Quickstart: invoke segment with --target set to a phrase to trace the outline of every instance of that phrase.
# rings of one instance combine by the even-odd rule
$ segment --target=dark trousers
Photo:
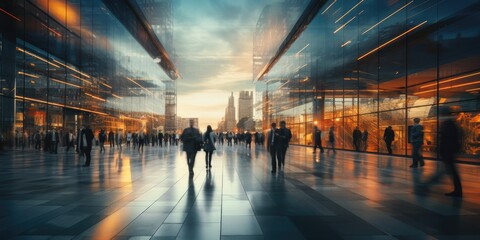
[[[458,193],[462,193],[462,187],[460,179],[458,172],[454,163],[455,159],[456,158],[452,155],[450,156],[442,156],[442,159],[445,165],[446,172],[451,176],[454,186],[454,192]]]
[[[212,159],[213,151],[206,151],[205,154],[206,152],[205,159],[206,167],[211,167],[211,163]]]
[[[186,152],[187,158],[187,163],[189,170],[190,173],[194,172],[193,171],[194,166],[195,162],[195,158],[197,153],[197,151],[188,151]]]
[[[35,149],[37,149],[41,150],[41,140],[35,140]]]
[[[105,153],[104,141],[99,141],[100,148],[100,152],[102,152],[102,149]]]
[[[138,150],[139,152],[142,151],[143,153],[144,143],[143,141],[140,141],[138,146]]]
[[[82,153],[81,153],[83,157],[84,155],[86,159],[85,166],[89,166],[91,161],[91,147],[82,147],[81,149]]]
[[[316,150],[317,146],[320,150],[322,154],[324,151],[321,141],[320,142],[316,142],[314,145],[313,153],[314,152],[315,154]]]
[[[422,144],[420,143],[412,143],[412,157],[413,161],[412,165],[417,167],[420,162],[420,165],[424,165],[424,162],[423,157],[421,154],[421,150]]]
[[[58,146],[58,142],[56,141],[52,141],[50,145],[50,152],[53,153],[57,153]]]
[[[278,152],[275,146],[270,146],[269,152],[270,150],[271,159],[272,171],[275,172],[277,168],[277,154]]]
[[[392,143],[392,141],[389,141],[385,140],[386,146],[389,154],[392,154],[393,152],[391,147]]]
[[[287,148],[286,146],[283,146],[275,148],[277,149],[277,154],[278,166],[280,169],[282,165],[284,168],[285,163],[285,159]]]
[[[113,139],[109,139],[110,147],[114,147],[114,140]]]
[[[69,141],[71,142],[67,142],[67,145],[66,152],[68,152],[71,146],[72,148],[74,145],[73,141]]]

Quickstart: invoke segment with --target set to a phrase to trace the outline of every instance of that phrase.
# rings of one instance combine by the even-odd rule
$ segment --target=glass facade
[[[410,155],[410,146],[407,139],[408,126],[413,125],[413,118],[419,117],[425,129],[424,156],[436,158],[436,143],[439,120],[438,109],[446,105],[455,110],[456,117],[464,132],[463,159],[477,161],[480,154],[480,63],[480,25],[476,24],[480,16],[480,2],[472,0],[458,1],[449,0],[443,1],[419,0],[380,1],[376,0],[333,1],[326,2],[306,28],[270,71],[256,79],[256,117],[261,120],[261,128],[267,129],[270,123],[285,120],[293,133],[292,143],[312,146],[312,129],[315,124],[326,133],[331,126],[335,126],[338,148],[354,150],[352,133],[357,125],[362,132],[366,129],[369,133],[365,151],[377,153],[388,153],[383,138],[384,129],[391,125],[396,134],[393,149],[394,154]]]
[[[165,119],[165,81],[172,81],[125,27],[109,10],[102,1],[92,0],[17,0],[0,2],[0,79],[1,131],[8,142],[13,143],[16,136],[20,135],[26,143],[31,133],[39,131],[43,133],[53,128],[63,131],[76,131],[81,124],[88,124],[97,132],[102,128],[108,130],[136,131],[142,128],[146,131],[163,130]]]

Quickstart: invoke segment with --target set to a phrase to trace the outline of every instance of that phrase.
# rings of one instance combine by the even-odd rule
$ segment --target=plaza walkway
[[[452,190],[450,181],[447,177],[440,183],[428,189],[424,183],[431,176],[442,169],[440,163],[427,160],[425,168],[411,169],[406,158],[340,151],[335,155],[314,155],[310,148],[292,146],[288,151],[286,168],[276,174],[271,174],[269,156],[263,147],[254,145],[248,150],[244,145],[219,146],[214,154],[211,173],[205,171],[204,152],[198,152],[194,177],[189,177],[184,153],[179,150],[181,146],[145,147],[143,154],[125,147],[121,151],[107,147],[107,153],[99,153],[98,147],[92,151],[92,164],[89,168],[81,167],[84,161],[72,152],[68,153],[60,147],[58,156],[30,149],[0,153],[0,239],[217,239],[234,240],[281,239],[480,239],[480,166],[459,165],[464,188],[464,198],[453,198],[442,195]]]

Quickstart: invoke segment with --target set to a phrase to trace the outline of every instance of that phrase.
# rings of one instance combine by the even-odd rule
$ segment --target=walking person
[[[450,175],[455,189],[451,192],[444,194],[447,196],[458,197],[462,197],[463,193],[462,188],[460,177],[457,169],[455,165],[456,155],[461,151],[462,143],[462,133],[460,128],[453,117],[449,108],[443,107],[441,113],[441,121],[439,135],[439,157],[443,162],[445,166],[446,173]]]
[[[51,153],[57,154],[58,145],[59,141],[59,135],[55,128],[53,128],[51,133],[50,152]]]
[[[336,154],[335,143],[336,139],[334,131],[334,127],[332,127],[334,126],[330,127],[328,138],[328,142],[330,146],[330,147],[327,152],[328,155],[332,149],[333,151],[333,153]]]
[[[279,159],[278,167],[280,171],[283,168],[285,168],[285,162],[286,152],[289,146],[289,143],[292,137],[292,135],[290,129],[286,128],[286,122],[281,120],[280,124],[279,135],[279,144],[277,150],[277,155],[278,153],[277,159]]]
[[[87,167],[90,166],[91,159],[92,141],[94,137],[93,131],[90,128],[90,126],[84,127],[86,126],[82,126],[82,128],[79,133],[78,140],[78,146],[81,152],[81,156],[85,156],[86,160],[85,164],[83,166]]]
[[[245,133],[245,138],[246,148],[251,148],[252,136],[252,134],[251,133],[247,131],[246,135]]]
[[[115,143],[114,145],[114,143],[115,135],[112,129],[111,129],[108,135],[108,140],[111,148],[114,148]]]
[[[268,134],[268,136],[267,149],[271,156],[271,164],[272,168],[271,172],[276,174],[277,164],[277,147],[279,144],[279,138],[278,140],[279,135],[278,130],[276,127],[276,123],[271,123],[271,128]]]
[[[122,147],[123,135],[123,132],[119,129],[117,129],[117,133],[115,135],[115,142],[117,146],[118,147],[119,147],[121,151]]]
[[[101,129],[98,136],[100,148],[100,152],[105,152],[104,142],[106,141],[106,133],[104,129]]]
[[[158,143],[160,147],[163,147],[163,140],[164,136],[162,132],[160,131],[158,134]]]
[[[209,171],[212,167],[211,163],[212,159],[212,155],[214,150],[216,150],[215,145],[216,138],[216,134],[213,131],[211,126],[209,125],[207,126],[207,130],[205,133],[203,137],[204,145],[205,156],[206,170]]]
[[[360,131],[358,125],[354,130],[352,134],[353,138],[353,144],[355,148],[355,151],[359,152],[360,151],[360,147],[362,135],[362,132]]]
[[[410,142],[412,145],[412,161],[413,159],[412,165],[408,166],[411,168],[417,168],[419,164],[420,166],[424,166],[424,162],[423,157],[421,153],[421,148],[423,144],[424,138],[424,134],[423,127],[420,123],[420,119],[419,118],[415,118],[414,120],[414,124],[410,131],[410,134],[409,138]]]
[[[324,153],[324,149],[322,145],[322,133],[320,129],[316,126],[314,126],[314,131],[313,133],[314,137],[314,146],[313,153],[316,153],[316,148],[318,147],[320,149],[320,153]]]
[[[35,149],[41,150],[41,141],[42,137],[39,130],[37,130],[37,131],[34,135],[34,143]]]
[[[145,142],[145,135],[143,131],[144,130],[140,130],[138,136],[138,150],[139,154],[141,151],[143,154],[143,150]]]
[[[363,151],[367,151],[368,145],[368,138],[369,134],[366,128],[365,128],[363,133],[362,134],[362,139],[361,137],[362,143],[362,149]]]
[[[197,152],[200,149],[197,149],[197,144],[202,141],[201,140],[201,136],[199,130],[196,128],[194,128],[194,122],[195,121],[191,120],[189,122],[190,126],[189,128],[185,128],[182,133],[181,138],[181,139],[183,143],[183,151],[185,151],[187,156],[187,163],[190,175],[194,174],[193,168],[194,170],[195,159]]]
[[[73,149],[74,145],[74,135],[72,130],[68,131],[65,135],[66,144],[67,148],[66,147],[66,152],[68,152],[71,146]]]
[[[126,137],[126,144],[127,148],[130,148],[130,146],[132,139],[132,133],[129,131],[128,130]]]
[[[389,126],[385,129],[384,133],[383,138],[385,142],[387,149],[388,153],[391,155],[393,152],[391,147],[395,137],[395,134],[391,126]]]

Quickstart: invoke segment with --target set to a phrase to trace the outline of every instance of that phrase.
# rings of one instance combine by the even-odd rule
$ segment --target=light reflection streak
[[[32,98],[31,98],[18,95],[14,98],[21,100],[26,100],[28,101],[40,103],[47,104],[55,106],[62,107],[84,111],[94,113],[105,116],[107,115],[109,115],[103,112],[96,111],[83,108],[66,105],[53,102],[48,102],[43,100]]]
[[[341,47],[345,47],[347,45],[351,43],[351,40],[348,41],[341,45]]]
[[[54,59],[53,61],[67,68],[80,74],[88,78],[92,78],[89,75],[77,70],[77,69],[71,67],[61,62]]]
[[[338,22],[351,12],[353,10],[363,2],[365,0],[362,0],[359,2],[348,11],[338,19],[334,22],[336,23]]]
[[[442,84],[450,82],[461,79],[473,76],[480,75],[480,71],[478,72],[477,72],[461,76],[455,77],[445,80],[440,81],[438,84]],[[433,84],[429,84],[421,86],[420,88],[425,88],[438,85],[436,84],[438,83],[431,83]]]
[[[342,29],[357,17],[355,16],[341,26],[336,30],[333,32],[335,34]]]
[[[18,47],[16,47],[16,51],[17,50],[33,57],[38,59],[42,61],[58,68],[60,68],[60,66],[53,63],[39,56],[28,51]]]
[[[19,18],[12,14],[1,8],[0,7],[0,11],[4,13],[14,19],[18,21],[21,21]]]
[[[91,94],[89,93],[83,93],[86,95],[90,97],[101,101],[106,102],[107,100]]]
[[[52,78],[49,78],[50,80],[60,83],[64,84],[78,88],[82,88],[83,87],[72,83],[70,83],[63,81]]]
[[[90,84],[91,84],[93,83],[89,81],[81,78],[82,77],[77,76],[73,74],[70,74],[71,76],[75,78]]]
[[[445,90],[450,89],[462,87],[471,85],[478,84],[480,83],[480,81],[474,81],[476,82],[471,82],[450,86],[439,88],[438,90]],[[427,93],[437,91],[437,90],[438,89],[432,89],[430,90],[422,91],[414,93],[414,95],[418,95]]]
[[[39,79],[37,78],[39,78],[41,77],[31,74],[20,71],[17,73],[23,75],[30,77]]]
[[[372,53],[377,51],[382,48],[388,45],[396,40],[413,31],[421,26],[426,23],[428,22],[426,21],[423,22],[408,30],[392,39],[379,46],[374,49],[356,59],[359,60],[360,60],[364,58]]]
[[[128,77],[125,78],[127,79],[141,88],[151,94],[153,94],[153,93],[138,83],[134,80]]]
[[[338,0],[334,0],[321,14],[322,15],[329,9],[333,6],[332,5]]]
[[[412,1],[410,1],[410,2],[401,7],[397,10],[377,23],[362,33],[362,35],[366,33],[383,22],[397,13],[412,3],[414,2]]]

